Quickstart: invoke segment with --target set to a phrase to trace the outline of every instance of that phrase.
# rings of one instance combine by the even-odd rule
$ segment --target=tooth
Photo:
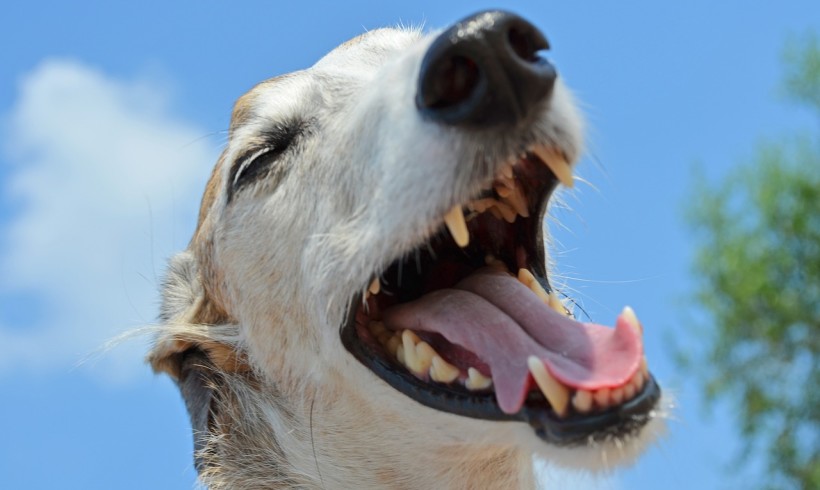
[[[414,345],[419,343],[421,340],[415,332],[411,330],[403,330],[402,333],[402,340],[404,341],[405,338],[408,338],[410,342]]]
[[[574,407],[578,412],[582,413],[586,413],[590,411],[592,407],[593,400],[593,396],[590,391],[582,390],[578,390],[573,397],[572,402]]]
[[[500,197],[505,198],[509,196],[513,193],[512,189],[502,184],[495,184],[494,188],[496,192]]]
[[[394,334],[386,343],[386,348],[388,352],[395,356],[398,350],[402,350],[398,347],[402,346],[402,342],[401,338],[398,334]]]
[[[597,407],[602,408],[607,408],[610,403],[610,388],[603,388],[596,391],[593,396]]]
[[[369,328],[372,333],[376,335],[378,335],[382,333],[382,332],[386,332],[386,329],[383,323],[378,321],[371,321],[369,324]]]
[[[501,213],[498,208],[493,205],[493,206],[487,209],[496,219],[500,220],[504,219],[503,215]]]
[[[471,209],[479,213],[482,213],[492,206],[495,200],[490,198],[486,198],[482,199],[478,199],[470,202],[468,205]]]
[[[635,374],[630,384],[634,386],[636,395],[642,390],[644,385],[645,379],[641,371],[639,369]]]
[[[643,329],[641,324],[632,308],[628,306],[625,306],[621,314],[630,326],[631,326],[636,330],[639,335],[642,335]]]
[[[645,356],[643,356],[641,360],[640,370],[646,380],[649,376],[647,361]]]
[[[457,244],[463,248],[467,246],[469,242],[469,234],[463,213],[460,205],[455,205],[444,217],[444,219],[447,227]]]
[[[486,377],[473,367],[469,367],[468,370],[468,378],[465,383],[466,388],[472,391],[478,390],[485,389],[490,387],[492,383],[492,378]]]
[[[416,365],[414,371],[414,373],[421,376],[427,373],[430,369],[434,356],[438,356],[436,352],[427,342],[421,341],[415,346],[416,360]]]
[[[620,405],[624,400],[624,387],[620,387],[611,391],[611,400],[614,405]]]
[[[518,280],[522,283],[528,287],[530,287],[533,282],[536,282],[534,275],[527,269],[521,267],[518,272]]]
[[[510,223],[514,222],[518,214],[515,209],[506,203],[492,198],[486,198],[470,202],[472,209],[480,213],[487,211],[491,212],[496,219],[502,219]]]
[[[449,383],[458,378],[460,371],[458,368],[450,364],[437,355],[432,358],[431,367],[429,372],[432,380],[441,383]]]
[[[570,166],[566,160],[558,155],[555,151],[543,146],[535,146],[530,150],[534,153],[547,165],[559,181],[565,186],[569,188],[572,188],[574,184],[574,178]]]
[[[369,293],[375,295],[379,294],[380,290],[380,281],[378,277],[372,281],[368,289]]]
[[[569,390],[552,376],[546,368],[541,360],[534,356],[530,356],[527,361],[529,369],[536,383],[550,404],[552,408],[559,417],[566,415],[569,401]]]
[[[489,266],[497,269],[504,272],[509,272],[505,263],[498,259],[496,259],[493,255],[489,254],[485,257],[485,264]]]
[[[525,285],[532,291],[546,304],[550,304],[550,296],[543,288],[531,272],[527,269],[521,268],[518,273],[518,280]]]
[[[377,339],[382,346],[386,346],[388,341],[392,338],[392,334],[387,331],[385,331],[380,333],[377,335]]]
[[[404,330],[402,333],[402,349],[399,350],[404,353],[401,357],[403,358],[403,364],[412,371],[417,364],[417,359],[415,346],[420,340],[415,333],[409,330]]]
[[[557,312],[565,316],[569,316],[567,310],[564,305],[558,297],[558,296],[553,290],[549,295],[548,303],[551,308]]]
[[[628,384],[623,387],[624,395],[624,401],[626,401],[630,400],[635,396],[636,392],[635,387],[632,383]]]
[[[529,217],[529,212],[526,199],[517,185],[511,192],[507,198],[507,202],[515,209],[517,213],[524,217]]]
[[[505,203],[499,201],[495,201],[494,206],[498,209],[502,216],[504,220],[509,223],[513,223],[516,219],[518,214],[514,209]]]

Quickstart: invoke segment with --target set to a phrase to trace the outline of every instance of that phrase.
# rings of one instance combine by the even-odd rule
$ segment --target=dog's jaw
[[[338,331],[347,318],[351,295],[360,291],[394,259],[415,248],[441,226],[444,213],[473,193],[502,166],[502,159],[490,158],[484,167],[474,165],[478,151],[501,155],[517,152],[523,138],[517,133],[497,133],[491,146],[484,135],[464,135],[455,130],[431,125],[418,116],[413,101],[420,60],[433,38],[415,31],[383,30],[370,32],[338,48],[310,69],[261,84],[237,103],[227,146],[203,200],[199,228],[190,249],[198,269],[191,278],[203,287],[190,289],[192,297],[167,313],[170,322],[235,324],[239,334],[233,346],[254,375],[253,387],[276,394],[276,406],[259,406],[247,411],[262,413],[283,456],[277,463],[306,478],[305,484],[329,488],[442,487],[451,482],[476,482],[475,487],[522,488],[533,487],[531,454],[591,469],[599,465],[601,454],[607,454],[607,467],[633,456],[611,448],[625,444],[623,440],[583,451],[555,449],[538,440],[526,424],[472,419],[431,409],[401,394],[364,367],[340,345]],[[307,137],[298,140],[296,150],[278,162],[288,174],[273,187],[270,179],[254,182],[233,202],[229,196],[234,162],[277,125],[304,123]],[[527,130],[526,143],[548,143],[560,148],[570,163],[576,161],[582,150],[582,125],[570,93],[559,78],[550,103]],[[172,350],[192,343],[160,342],[162,347]],[[639,448],[640,441],[625,441],[628,447]]]

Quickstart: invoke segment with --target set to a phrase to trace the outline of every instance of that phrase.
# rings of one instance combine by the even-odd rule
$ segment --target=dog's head
[[[572,186],[572,168],[582,150],[581,123],[571,96],[551,64],[540,55],[548,43],[538,29],[519,17],[501,12],[487,12],[468,18],[442,33],[426,36],[415,30],[375,30],[341,45],[309,69],[262,82],[236,103],[226,146],[203,197],[198,228],[188,250],[172,260],[165,291],[163,317],[166,327],[150,357],[155,367],[181,379],[188,351],[204,356],[211,371],[254,375],[258,390],[276,392],[280,404],[297,417],[319,398],[322,417],[339,414],[336,431],[379,430],[401,443],[401,437],[454,444],[479,442],[536,449],[620,445],[642,430],[659,398],[659,389],[645,367],[639,322],[627,308],[612,328],[575,321],[550,284],[543,226],[549,199],[556,186]],[[343,425],[355,416],[371,418],[353,427]],[[412,438],[402,428],[413,427]]]

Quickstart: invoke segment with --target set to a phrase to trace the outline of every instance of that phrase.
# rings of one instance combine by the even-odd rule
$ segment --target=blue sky
[[[756,471],[755,465],[733,467],[731,480],[724,471],[737,447],[730,406],[707,413],[689,375],[671,363],[671,339],[702,347],[684,296],[692,284],[688,268],[694,245],[681,220],[685,200],[698,198],[689,188],[692,166],[698,163],[715,179],[751,155],[759,140],[813,127],[815,120],[779,98],[780,50],[787,37],[820,28],[820,4],[816,0],[771,2],[691,1],[672,6],[661,2],[538,2],[291,2],[286,7],[269,2],[11,2],[0,17],[0,352],[0,420],[5,421],[0,451],[0,488],[165,489],[191,488],[195,481],[187,416],[170,380],[153,376],[141,359],[146,343],[138,338],[104,351],[106,341],[130,329],[150,325],[156,314],[156,290],[166,257],[185,246],[193,227],[198,197],[224,138],[233,101],[260,79],[309,66],[332,47],[364,30],[398,23],[442,27],[481,8],[500,6],[522,14],[544,30],[553,47],[551,58],[581,101],[589,123],[589,150],[579,172],[588,182],[568,198],[573,210],[558,213],[564,229],[552,225],[558,244],[559,268],[593,320],[611,322],[624,304],[633,305],[646,327],[649,364],[666,389],[678,398],[667,437],[634,467],[604,478],[556,474],[546,479],[586,488],[731,488]]]

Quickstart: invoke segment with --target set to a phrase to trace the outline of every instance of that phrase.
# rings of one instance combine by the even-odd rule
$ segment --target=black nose
[[[515,124],[527,118],[533,108],[551,94],[556,76],[555,68],[544,59],[538,56],[537,51],[549,48],[548,41],[538,29],[519,16],[504,11],[486,11],[466,18],[446,30],[432,43],[421,64],[416,102],[421,112],[425,117],[445,124],[478,127]]]

